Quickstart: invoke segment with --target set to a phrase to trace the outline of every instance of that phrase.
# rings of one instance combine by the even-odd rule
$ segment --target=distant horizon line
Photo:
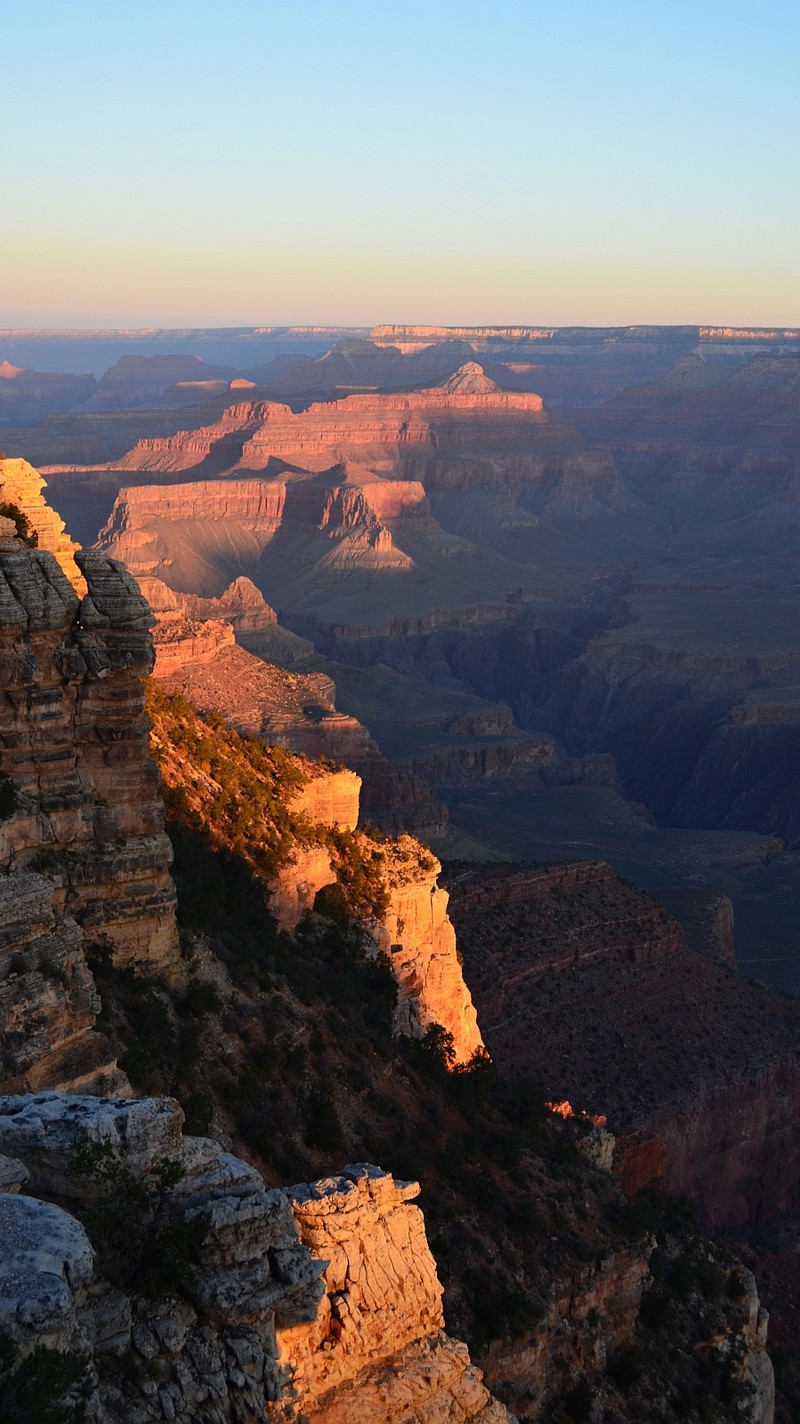
[[[535,338],[545,340],[560,332],[642,332],[655,331],[696,332],[702,337],[734,338],[745,335],[757,335],[769,339],[800,339],[800,327],[775,325],[711,324],[689,322],[551,323],[514,323],[376,323],[372,324],[290,323],[248,325],[118,326],[45,327],[33,326],[0,328],[0,339],[40,337],[59,338],[103,337],[132,338],[191,336],[202,333],[263,336],[292,335],[324,335],[340,333],[367,336],[434,336],[442,332],[496,335],[511,339]]]

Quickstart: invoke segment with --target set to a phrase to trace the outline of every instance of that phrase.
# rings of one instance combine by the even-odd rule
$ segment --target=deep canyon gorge
[[[63,339],[20,333],[0,346],[0,630],[2,859],[0,1217],[17,1254],[0,1282],[1,1326],[17,1379],[36,1349],[66,1352],[97,1424],[159,1420],[507,1420],[742,1419],[764,1424],[798,1417],[796,1244],[800,1205],[800,664],[797,558],[800,479],[800,332],[694,328],[379,328],[341,332],[311,329]],[[144,1250],[127,1273],[113,1249],[119,1229],[156,1238],[175,1271],[166,1283]],[[770,1310],[779,1388],[774,1391],[760,1291]]]

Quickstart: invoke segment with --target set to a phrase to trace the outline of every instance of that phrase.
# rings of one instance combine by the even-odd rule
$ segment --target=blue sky
[[[800,199],[798,182],[800,9],[796,3],[609,3],[398,0],[394,3],[246,0],[230,6],[194,0],[0,0],[4,57],[3,221],[0,230],[0,326],[425,322],[682,322],[800,325]]]

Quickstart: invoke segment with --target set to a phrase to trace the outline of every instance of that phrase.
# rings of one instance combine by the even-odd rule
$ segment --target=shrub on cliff
[[[39,1345],[14,1366],[14,1352],[8,1337],[0,1337],[0,1419],[5,1424],[84,1424],[87,1419],[87,1404],[94,1387],[86,1357],[77,1351],[62,1352]]]
[[[151,746],[161,771],[165,802],[169,814],[186,829],[201,828],[213,844],[229,853],[241,855],[260,874],[268,878],[290,861],[295,844],[307,844],[312,833],[306,818],[291,811],[291,799],[306,780],[296,760],[280,746],[268,746],[259,739],[242,737],[211,713],[205,718],[180,695],[169,696],[151,683],[146,697],[152,726]]]
[[[164,1300],[179,1294],[191,1279],[193,1255],[205,1235],[206,1225],[203,1219],[189,1223],[169,1216],[170,1191],[184,1175],[180,1164],[167,1158],[157,1163],[149,1174],[137,1175],[126,1167],[111,1144],[90,1141],[85,1135],[73,1148],[69,1173],[75,1180],[89,1185],[96,1196],[80,1212],[95,1249],[101,1254],[106,1272],[114,1284],[152,1300]],[[125,1243],[124,1253],[119,1249],[121,1241]]]
[[[18,537],[29,547],[34,548],[38,546],[38,535],[31,525],[29,518],[17,504],[12,502],[1,502],[0,507],[0,516],[10,519],[15,525]]]

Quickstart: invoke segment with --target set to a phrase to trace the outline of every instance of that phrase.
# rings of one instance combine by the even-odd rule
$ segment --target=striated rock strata
[[[278,1331],[281,1355],[292,1371],[292,1390],[299,1412],[320,1424],[374,1424],[377,1419],[422,1418],[426,1421],[473,1420],[480,1424],[505,1424],[509,1417],[505,1408],[490,1396],[479,1371],[471,1364],[466,1346],[446,1336],[441,1302],[442,1290],[426,1239],[423,1213],[411,1203],[420,1191],[418,1182],[398,1182],[378,1168],[362,1164],[345,1168],[343,1174],[311,1184],[292,1187],[288,1192],[301,1241],[324,1266],[325,1295],[314,1323]]]
[[[44,500],[42,491],[46,484],[40,473],[24,459],[0,457],[0,502],[15,504],[27,518],[39,548],[53,554],[62,571],[73,585],[81,591],[85,590],[74,556],[78,546],[67,535],[63,519]]]
[[[163,829],[163,808],[156,769],[148,749],[141,678],[152,669],[151,614],[133,579],[113,559],[85,552],[76,556],[89,590],[80,600],[52,554],[5,539],[0,545],[0,740],[6,804],[0,827],[0,866],[44,868],[55,887],[55,908],[72,916],[93,935],[108,935],[119,957],[129,963],[167,971],[176,964],[175,895],[169,872],[172,850]]]
[[[117,1100],[44,1095],[0,1100],[0,1159],[11,1193],[0,1188],[0,1325],[19,1360],[40,1345],[83,1354],[90,1381],[92,1418],[99,1424],[147,1424],[164,1419],[239,1424],[261,1419],[376,1420],[408,1412],[430,1424],[457,1418],[483,1424],[507,1424],[509,1414],[489,1395],[464,1346],[444,1335],[438,1280],[419,1211],[409,1203],[417,1184],[396,1184],[377,1168],[346,1168],[342,1176],[285,1192],[267,1189],[256,1170],[207,1139],[181,1136],[182,1112],[172,1099]],[[176,1231],[202,1221],[204,1234],[194,1249],[194,1268],[161,1304],[107,1278],[114,1256],[96,1256],[81,1217],[90,1229],[101,1182],[75,1174],[75,1151],[87,1143],[100,1149],[144,1188],[167,1163],[173,1168],[160,1210]],[[126,1361],[124,1383],[114,1361]]]

